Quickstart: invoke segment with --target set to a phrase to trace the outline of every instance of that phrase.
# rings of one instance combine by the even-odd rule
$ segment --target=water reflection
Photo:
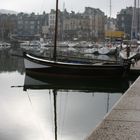
[[[0,95],[0,100],[1,104],[0,109],[1,114],[0,121],[1,125],[0,130],[0,140],[57,140],[82,140],[86,138],[92,131],[98,123],[102,120],[104,116],[112,107],[130,85],[131,81],[128,79],[119,79],[103,80],[81,81],[60,81],[37,77],[30,75],[24,74],[24,66],[22,57],[16,57],[11,54],[16,50],[12,48],[8,50],[0,51],[0,86],[1,90]],[[17,52],[20,53],[20,50],[17,48]]]
[[[39,118],[46,118],[41,120],[43,124],[48,124],[44,126],[52,129],[46,129],[46,133],[50,136],[49,140],[81,140],[87,137],[88,135],[103,118],[105,114],[109,111],[113,105],[121,96],[130,85],[130,81],[121,79],[116,79],[106,80],[102,79],[98,80],[85,82],[75,81],[55,81],[46,79],[42,79],[38,77],[34,77],[26,74],[25,77],[23,90],[27,92],[31,104],[35,106]],[[40,110],[44,110],[41,113]]]
[[[36,89],[34,88],[41,89],[61,89],[72,90],[76,90],[80,91],[81,90],[85,92],[111,92],[109,93],[119,92],[123,93],[126,89],[127,90],[130,84],[130,79],[125,79],[121,78],[117,79],[118,78],[104,79],[99,79],[85,80],[79,79],[81,80],[68,80],[54,79],[50,79],[50,78],[38,75],[35,75],[31,73],[26,73],[25,79],[24,82],[24,90],[31,89]]]
[[[9,48],[11,49],[4,50],[0,50],[0,72],[10,72],[17,71],[21,73],[22,75],[24,72],[24,67],[23,58],[17,57],[12,56],[13,48]],[[18,50],[18,53],[20,53],[20,50]]]

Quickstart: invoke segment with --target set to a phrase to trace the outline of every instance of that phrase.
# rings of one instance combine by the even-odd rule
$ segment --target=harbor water
[[[0,139],[3,140],[84,140],[93,130],[96,126],[104,117],[116,102],[128,88],[133,82],[133,80],[127,79],[123,80],[121,79],[105,80],[101,80],[88,81],[85,83],[77,83],[73,81],[67,84],[53,83],[47,82],[47,80],[38,79],[31,77],[25,73],[24,62],[22,57],[13,56],[12,54],[14,51],[12,48],[8,50],[1,50],[0,53],[0,103],[1,103],[0,108],[1,113],[0,122]],[[61,82],[65,83],[65,81]]]

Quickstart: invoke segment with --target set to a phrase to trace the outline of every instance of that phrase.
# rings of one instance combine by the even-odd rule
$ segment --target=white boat
[[[102,55],[105,55],[109,53],[110,51],[108,47],[103,47],[99,49],[98,48],[98,53]]]
[[[11,44],[6,42],[0,42],[0,49],[6,49],[11,47]]]
[[[27,50],[29,50],[36,49],[41,47],[41,45],[40,41],[26,41],[22,43],[20,43],[20,48]]]
[[[65,48],[69,47],[68,43],[69,44],[68,42],[58,42],[57,45],[57,47],[61,47]]]
[[[79,43],[77,42],[72,42],[68,43],[68,46],[71,47],[75,47],[79,45]]]
[[[112,55],[116,53],[116,47],[115,46],[109,47],[105,46],[103,47],[98,49],[98,53],[102,55]]]
[[[96,48],[92,48],[84,50],[84,53],[87,54],[93,54],[98,52],[98,49]]]

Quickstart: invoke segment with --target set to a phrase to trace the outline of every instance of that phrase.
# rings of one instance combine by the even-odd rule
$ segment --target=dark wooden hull
[[[42,58],[39,58],[35,56],[27,54],[24,54],[24,60],[26,72],[29,73],[43,75],[47,76],[51,78],[89,78],[87,79],[96,78],[102,78],[121,77],[126,76],[129,71],[130,67],[129,64],[124,66],[124,65],[116,63],[98,63],[92,64],[74,63],[58,62],[46,60]]]

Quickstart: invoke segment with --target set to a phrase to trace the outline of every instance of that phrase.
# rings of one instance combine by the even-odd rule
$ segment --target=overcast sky
[[[38,13],[42,13],[43,11],[50,12],[50,9],[55,8],[55,0],[0,0],[0,9],[4,9],[13,10],[19,12],[25,12],[29,13],[33,12]],[[109,9],[110,5],[110,0],[59,0],[59,9],[61,9],[62,10],[64,6],[69,12],[72,10],[78,12],[82,12],[84,11],[84,7],[89,7],[98,8],[102,10],[105,14],[109,15],[110,11]],[[120,9],[130,6],[133,6],[134,0],[112,0],[112,10],[111,14],[114,18],[116,14],[116,13],[120,11]]]

